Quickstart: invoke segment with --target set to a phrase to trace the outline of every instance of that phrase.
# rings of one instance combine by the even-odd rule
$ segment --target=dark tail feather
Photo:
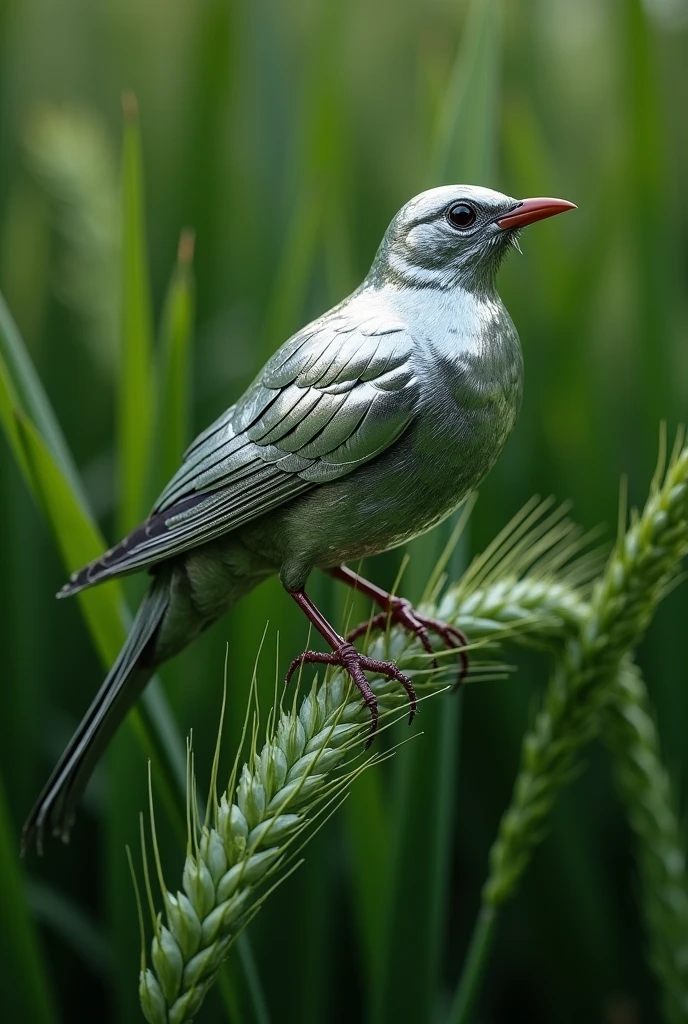
[[[100,689],[41,793],[24,826],[21,845],[23,854],[35,838],[37,849],[41,854],[45,836],[51,833],[59,834],[64,841],[68,840],[75,813],[75,806],[100,755],[127,712],[135,702],[153,672],[153,667],[141,663],[142,656],[161,622],[169,603],[169,588],[167,577],[157,578],[140,606],[126,641]]]

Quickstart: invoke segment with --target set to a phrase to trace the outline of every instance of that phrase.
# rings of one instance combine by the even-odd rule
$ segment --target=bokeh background
[[[518,197],[555,194],[577,202],[579,212],[531,228],[501,273],[501,292],[524,341],[526,388],[521,421],[481,493],[460,558],[480,549],[534,492],[572,500],[575,519],[614,536],[620,476],[627,473],[631,501],[642,502],[654,466],[660,419],[672,430],[686,417],[688,390],[688,3],[684,0],[529,0],[469,5],[464,1],[324,0],[6,0],[0,8],[0,284],[77,459],[91,506],[109,540],[118,516],[114,445],[120,338],[120,162],[123,90],[135,91],[140,107],[153,308],[158,319],[183,227],[195,229],[196,318],[191,423],[200,430],[238,396],[270,353],[296,328],[344,296],[365,274],[389,218],[412,194],[440,181],[475,180]],[[437,1021],[456,982],[496,827],[510,796],[521,740],[548,672],[543,658],[519,656],[516,676],[467,689],[450,758],[439,742],[443,712],[424,713],[424,736],[357,785],[345,809],[312,841],[304,866],[272,897],[249,930],[254,963],[233,952],[225,976],[240,1021]],[[605,751],[593,747],[558,806],[517,901],[506,909],[476,1021],[629,1024],[659,1020],[653,983],[645,961],[629,832],[615,796]],[[36,1020],[137,1021],[138,928],[124,848],[137,845],[138,813],[145,806],[145,755],[125,730],[89,789],[71,845],[26,858],[14,897],[31,910],[21,936],[0,920],[3,944],[36,946],[31,989],[0,956],[0,1000],[6,1020],[23,1020],[34,995]],[[53,601],[65,574],[49,533],[0,437],[0,647],[3,655],[0,748],[7,840],[14,851],[26,812],[103,675],[76,603]],[[206,778],[217,726],[226,643],[230,652],[227,756],[233,755],[253,664],[266,621],[270,623],[258,674],[269,701],[279,632],[281,669],[305,644],[306,626],[275,582],[265,584],[162,675],[181,732],[193,728],[201,781]],[[658,718],[665,757],[680,787],[685,775],[688,720],[684,585],[665,601],[640,653]],[[439,787],[450,837],[439,865],[427,854]],[[436,541],[413,545],[407,590],[419,589],[429,573]],[[182,854],[164,819],[160,824],[167,879],[180,876]],[[327,580],[313,580],[313,592],[335,618],[345,597]],[[393,553],[366,566],[382,584],[393,582],[401,556]],[[198,1017],[207,1023],[227,1018],[216,992]],[[248,980],[257,977],[267,1004],[258,1013]]]

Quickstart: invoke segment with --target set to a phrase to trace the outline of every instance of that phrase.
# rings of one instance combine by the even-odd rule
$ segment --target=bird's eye
[[[471,226],[476,220],[476,213],[473,207],[467,203],[463,202],[459,202],[451,206],[447,212],[447,218],[452,227],[459,229],[465,229]]]

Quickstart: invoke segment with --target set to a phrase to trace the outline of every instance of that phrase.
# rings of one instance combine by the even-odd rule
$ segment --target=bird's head
[[[394,217],[379,249],[369,276],[377,286],[389,282],[446,290],[458,285],[472,291],[489,291],[493,290],[497,269],[510,245],[517,245],[518,231],[528,224],[574,208],[574,204],[564,200],[548,198],[517,200],[487,188],[467,185],[449,185],[428,190],[411,199]]]

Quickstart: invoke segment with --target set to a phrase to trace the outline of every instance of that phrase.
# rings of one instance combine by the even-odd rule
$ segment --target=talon
[[[366,745],[366,750],[371,745],[377,731],[379,720],[379,711],[377,699],[363,672],[371,672],[390,679],[394,679],[402,685],[409,698],[409,726],[417,712],[417,697],[410,679],[392,663],[380,661],[359,653],[349,640],[342,640],[330,654],[308,650],[293,659],[285,678],[285,686],[289,682],[297,668],[307,663],[332,665],[341,667],[347,672],[358,689],[371,715],[371,729]]]
[[[468,645],[468,639],[460,629],[447,623],[419,615],[407,599],[390,597],[388,610],[377,614],[368,621],[360,624],[347,634],[347,638],[350,642],[371,630],[385,629],[388,621],[401,626],[416,636],[427,653],[433,655],[434,651],[429,636],[430,631],[440,637],[448,648],[457,649],[460,665],[457,679],[452,688],[454,692],[460,687],[468,672],[469,658],[464,648]],[[437,659],[433,656],[432,663],[433,668],[439,668]]]

